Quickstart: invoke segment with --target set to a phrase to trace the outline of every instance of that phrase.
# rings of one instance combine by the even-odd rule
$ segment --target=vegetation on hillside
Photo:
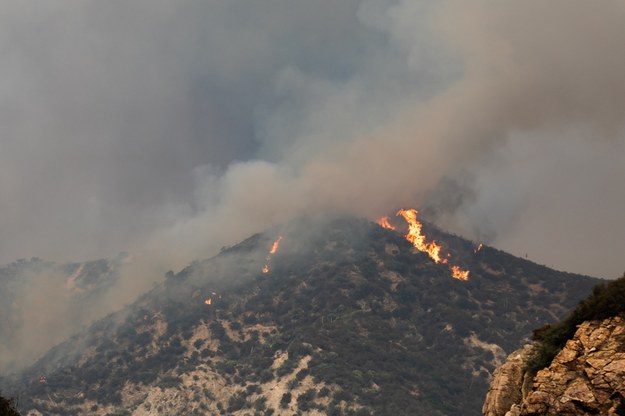
[[[534,373],[550,365],[553,359],[564,346],[574,335],[578,326],[585,321],[600,320],[612,317],[625,311],[625,273],[624,276],[608,283],[596,285],[593,289],[592,294],[580,302],[576,308],[564,319],[557,323],[544,326],[534,331],[533,339],[536,343],[532,355],[526,364],[526,369]]]
[[[438,232],[436,237],[472,274],[468,282],[451,279],[448,267],[432,263],[425,254],[415,252],[402,235],[363,220],[342,217],[322,227],[305,225],[285,236],[280,249],[272,259],[270,274],[260,271],[273,236],[255,236],[209,260],[196,262],[177,274],[169,273],[164,283],[121,312],[96,323],[91,328],[51,351],[21,378],[22,410],[36,409],[47,415],[84,415],[86,406],[111,407],[128,412],[145,405],[148,388],[157,387],[191,396],[189,408],[157,409],[158,414],[250,414],[267,415],[287,409],[302,413],[315,409],[329,415],[361,415],[478,414],[491,372],[538,325],[558,318],[589,292],[596,279],[557,272],[488,247],[476,251],[474,243]],[[270,390],[279,383],[288,384],[288,391],[282,392],[273,408],[268,404]],[[202,380],[217,376],[224,387],[212,392]],[[88,351],[73,356],[67,352]]]

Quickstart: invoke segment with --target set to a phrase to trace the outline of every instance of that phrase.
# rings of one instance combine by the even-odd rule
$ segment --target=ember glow
[[[266,262],[262,269],[261,268],[262,273],[266,273],[270,272],[269,263],[273,255],[278,251],[280,243],[284,237],[280,236],[273,242],[273,243],[269,252],[266,258]]]
[[[395,230],[396,228],[392,225],[390,224],[388,216],[384,216],[377,220],[377,224],[386,229]]]
[[[408,222],[408,232],[405,236],[407,240],[411,242],[419,251],[427,253],[432,260],[436,263],[447,263],[446,259],[441,258],[441,246],[433,242],[426,242],[426,238],[422,233],[422,225],[417,218],[418,211],[414,209],[407,209],[409,210],[400,209],[397,214],[402,216]]]
[[[212,298],[208,298],[203,302],[207,305],[211,305],[212,303]]]
[[[463,270],[458,266],[453,265],[455,266],[451,266],[452,277],[456,279],[463,280],[468,280],[469,275],[469,271],[467,270]]]

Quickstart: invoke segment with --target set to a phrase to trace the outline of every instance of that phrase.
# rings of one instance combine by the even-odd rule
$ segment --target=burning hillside
[[[50,352],[21,376],[0,382],[3,391],[22,398],[21,409],[47,415],[89,414],[98,415],[131,413],[158,416],[173,414],[268,414],[411,415],[418,408],[425,414],[478,414],[491,372],[536,327],[564,314],[577,300],[587,294],[595,280],[554,271],[484,246],[477,254],[473,243],[423,225],[424,243],[440,245],[441,261],[415,254],[415,247],[403,233],[388,231],[367,220],[348,217],[319,220],[304,219],[261,235],[256,235],[210,259],[192,263],[121,312],[102,320]],[[452,262],[466,265],[472,279],[463,281],[448,278]],[[258,260],[264,258],[271,273],[261,273]]]
[[[405,237],[418,251],[427,253],[431,260],[437,263],[447,264],[449,259],[441,257],[442,246],[434,241],[429,241],[423,232],[423,224],[417,219],[418,211],[414,209],[400,209],[397,214],[405,219],[408,225],[408,230]],[[458,265],[450,265],[451,276],[456,279],[463,280],[468,280],[470,271],[461,269]],[[390,218],[386,216],[380,218],[377,222],[381,227],[392,230],[397,230],[390,222]],[[451,257],[448,253],[447,257]]]
[[[274,254],[278,251],[280,243],[281,242],[283,238],[282,236],[278,236],[278,238],[273,242],[268,254],[266,258],[266,262],[262,269],[261,268],[262,273],[267,273],[270,271],[269,264]]]

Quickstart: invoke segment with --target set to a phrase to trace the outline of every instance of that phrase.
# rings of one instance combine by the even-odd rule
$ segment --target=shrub
[[[245,407],[249,407],[249,404],[245,398],[244,394],[238,393],[229,398],[228,403],[228,410],[229,412],[233,412],[244,408]]]
[[[261,384],[262,383],[266,383],[270,381],[274,378],[273,372],[267,369],[264,369],[260,372],[259,376]]]
[[[594,287],[592,294],[580,302],[573,312],[562,321],[558,323],[542,327],[534,331],[533,338],[536,343],[533,351],[526,364],[527,371],[534,373],[550,364],[553,359],[564,346],[568,340],[572,338],[578,325],[585,321],[605,319],[616,315],[625,311],[625,273],[624,276],[606,284],[601,284]]]
[[[266,404],[267,398],[265,397],[261,397],[255,401],[254,404],[254,408],[259,411],[262,411],[266,409]]]
[[[306,411],[311,409],[312,405],[314,404],[313,401],[316,396],[316,390],[311,388],[305,392],[299,395],[297,399],[298,409],[302,411]]]
[[[167,376],[162,377],[158,385],[162,388],[171,388],[176,387],[180,384],[181,380],[179,377],[175,376],[171,376],[167,375]]]
[[[290,402],[291,402],[292,396],[290,392],[286,392],[288,393],[284,393],[281,399],[280,404],[281,408],[287,408]]]
[[[327,397],[329,395],[330,391],[328,387],[324,387],[318,392],[319,397]]]
[[[294,360],[290,358],[286,360],[285,360],[283,364],[276,370],[276,374],[281,377],[292,372],[297,366],[298,363]]]

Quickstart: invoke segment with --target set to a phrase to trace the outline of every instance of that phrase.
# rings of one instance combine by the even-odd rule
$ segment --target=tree
[[[7,416],[20,416],[20,414],[17,410],[15,405],[15,401],[12,399],[7,399],[1,396],[0,397],[0,415]]]
[[[283,408],[287,408],[289,404],[291,401],[292,397],[290,392],[286,392],[288,393],[284,393],[281,399],[280,406]]]

